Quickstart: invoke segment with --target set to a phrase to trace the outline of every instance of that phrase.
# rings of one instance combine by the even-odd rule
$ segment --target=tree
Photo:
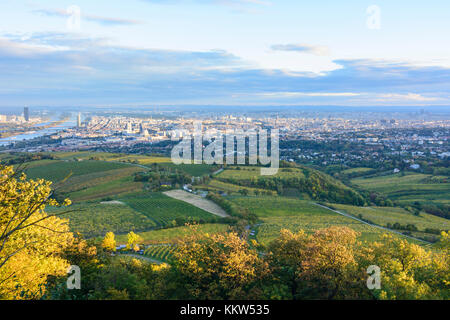
[[[170,273],[173,292],[169,293],[169,298],[194,299],[249,299],[262,297],[262,280],[268,273],[267,265],[254,249],[250,247],[246,240],[241,238],[235,233],[220,234],[212,235],[195,232],[194,235],[179,242],[177,251],[175,252]]]
[[[141,237],[133,232],[132,230],[127,236],[127,249],[137,251],[139,251],[139,247],[138,243],[142,241],[142,237]]]
[[[51,199],[52,192],[51,187],[51,182],[43,180],[27,180],[25,174],[16,173],[12,167],[0,166],[0,298],[15,299],[40,298],[45,291],[45,285],[49,276],[64,275],[69,265],[67,261],[59,255],[73,243],[73,235],[69,230],[68,222],[59,218],[55,215],[48,215],[45,211],[45,206],[55,206],[59,205],[56,200]],[[67,200],[63,203],[68,206],[71,202]]]
[[[445,252],[445,244],[443,251],[429,251],[418,245],[411,243],[406,240],[397,238],[390,235],[384,235],[381,243],[374,243],[370,248],[365,248],[366,254],[362,259],[367,261],[360,263],[367,265],[377,265],[381,271],[381,280],[382,288],[374,292],[375,296],[380,299],[450,299],[450,264],[448,252]],[[438,247],[443,244],[439,243]]]
[[[288,298],[294,299],[298,298],[307,299],[330,299],[355,298],[359,297],[363,283],[362,278],[362,273],[355,259],[356,238],[358,234],[350,228],[344,227],[331,227],[317,231],[312,235],[306,235],[302,230],[295,234],[287,230],[282,230],[280,236],[270,244],[270,265],[276,278],[281,279],[280,285],[287,284],[289,289],[290,296]]]
[[[102,242],[102,246],[105,250],[114,252],[115,250],[116,252],[116,243],[115,236],[113,232],[107,232]]]

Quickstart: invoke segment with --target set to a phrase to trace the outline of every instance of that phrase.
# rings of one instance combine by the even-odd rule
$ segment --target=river
[[[56,133],[56,132],[76,126],[77,121],[75,113],[71,113],[71,114],[68,120],[56,126],[22,134],[15,136],[0,139],[0,146],[4,146],[14,142],[33,139],[39,137]],[[39,124],[35,127],[43,126],[47,125],[53,122],[60,120],[61,116],[62,115],[58,115],[51,118],[49,122]]]

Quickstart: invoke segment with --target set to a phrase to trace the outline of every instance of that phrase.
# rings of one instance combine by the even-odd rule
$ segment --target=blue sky
[[[450,105],[450,5],[449,1],[359,0],[338,1],[262,0],[57,0],[3,0],[0,5],[0,105],[8,106],[35,105],[69,106],[178,104],[233,105],[340,105],[363,106],[386,105]]]

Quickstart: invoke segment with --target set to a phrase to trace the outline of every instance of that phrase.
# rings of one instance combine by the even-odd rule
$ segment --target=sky
[[[313,1],[291,0],[129,0],[1,0],[0,5],[0,106],[121,106],[160,105],[337,105],[360,106],[450,106],[450,2],[446,0],[371,0]]]

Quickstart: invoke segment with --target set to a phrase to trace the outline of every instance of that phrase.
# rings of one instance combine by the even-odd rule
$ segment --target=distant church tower
[[[81,126],[81,114],[79,111],[77,118],[77,127],[80,128]]]

